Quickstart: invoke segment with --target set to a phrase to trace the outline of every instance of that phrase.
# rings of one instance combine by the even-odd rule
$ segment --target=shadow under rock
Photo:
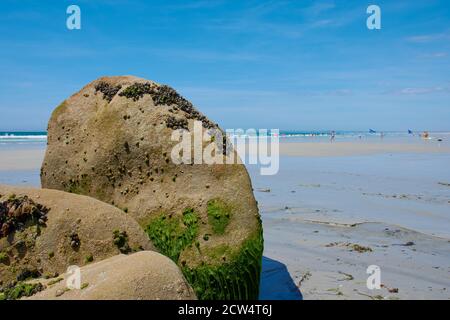
[[[259,299],[262,300],[302,300],[303,298],[299,288],[295,284],[288,271],[286,265],[270,258],[263,256]]]

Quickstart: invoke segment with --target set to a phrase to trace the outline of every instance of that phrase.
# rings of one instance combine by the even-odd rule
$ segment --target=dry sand
[[[336,156],[345,156],[368,155],[387,153],[450,153],[450,148],[446,146],[441,146],[437,144],[419,143],[407,143],[377,142],[336,142],[332,143],[328,142],[294,142],[290,143],[280,143],[280,155],[290,156],[313,157]]]
[[[363,141],[351,142],[336,142],[332,143],[328,142],[280,142],[280,156],[319,157],[348,156],[368,155],[388,153],[428,153],[439,154],[450,153],[450,147],[446,145],[442,145],[432,142],[429,143],[418,140],[414,143],[380,142]],[[45,154],[45,149],[16,149],[4,150],[0,149],[0,171],[9,170],[19,171],[20,170],[28,170],[40,168]]]
[[[45,153],[45,149],[10,149],[4,150],[0,149],[0,171],[13,170],[26,170],[39,169],[42,163]]]

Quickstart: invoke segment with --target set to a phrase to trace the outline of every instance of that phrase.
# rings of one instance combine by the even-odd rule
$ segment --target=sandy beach
[[[330,143],[327,138],[314,141],[310,139],[282,139],[279,148],[280,156],[307,157],[339,157],[365,155],[410,153],[415,154],[446,154],[450,153],[450,144],[447,142],[438,142],[426,141],[415,138],[414,140],[406,139],[391,139],[391,141],[370,140],[342,141]],[[0,170],[27,170],[39,168],[42,163],[45,152],[45,143],[30,145],[19,145],[13,148],[0,145]],[[247,148],[247,152],[251,152],[252,148]]]
[[[44,157],[45,149],[41,148],[37,149],[27,149],[5,150],[0,150],[0,170],[4,171],[25,170],[34,170],[40,167],[42,163]]]
[[[344,142],[338,142],[332,143],[328,142],[302,142],[280,143],[280,155],[285,156],[308,157],[338,157],[364,155],[371,155],[391,153],[395,154],[402,153],[412,153],[416,154],[427,153],[437,154],[450,153],[450,147],[446,145],[441,145],[434,143],[424,143],[422,140],[415,143],[381,142]]]
[[[264,262],[261,298],[346,299],[450,299],[450,173],[447,168],[450,158],[450,148],[444,144],[418,140],[406,141],[340,141],[333,143],[322,141],[287,141],[282,139],[280,146],[280,172],[273,176],[260,176],[258,166],[248,166],[263,222],[265,242]],[[45,150],[45,144],[31,147],[23,146],[0,148],[0,184],[40,186],[39,171]],[[366,270],[369,265],[378,265],[381,269],[381,281],[384,287],[379,290],[369,290],[366,286]]]

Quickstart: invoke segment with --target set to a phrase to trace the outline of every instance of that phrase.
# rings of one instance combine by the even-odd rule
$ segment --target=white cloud
[[[304,10],[307,15],[310,16],[317,16],[325,12],[333,9],[337,6],[333,3],[335,2],[316,2],[309,7]]]
[[[421,95],[425,94],[442,93],[446,93],[450,92],[450,87],[446,86],[435,86],[433,87],[407,87],[399,90],[395,92],[396,94],[405,95]]]
[[[424,54],[423,57],[428,58],[444,58],[448,56],[448,53],[446,52],[436,52],[434,53]]]

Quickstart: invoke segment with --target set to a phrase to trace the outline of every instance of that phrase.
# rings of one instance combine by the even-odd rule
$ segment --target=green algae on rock
[[[67,192],[71,193],[82,194],[89,192],[90,180],[87,174],[82,174],[80,178],[78,179],[70,179],[68,180],[66,188],[67,188]]]
[[[23,297],[29,297],[43,290],[44,286],[40,283],[28,283],[20,282],[15,285],[7,288],[2,291],[4,292],[0,292],[0,300],[17,300]]]
[[[180,254],[185,247],[191,247],[198,234],[198,217],[192,209],[185,209],[182,218],[170,216],[163,214],[149,223],[146,230],[154,244],[162,253],[169,257],[180,266],[184,275],[193,288],[198,298],[202,300],[253,300],[258,298],[259,290],[259,280],[261,269],[261,258],[263,250],[263,243],[262,228],[244,243],[240,249],[235,250],[226,245],[219,245],[214,248],[207,249],[203,252],[206,256],[222,263],[218,265],[202,263],[196,267],[188,267],[185,260],[179,258]],[[228,214],[226,205],[217,198],[208,202],[208,212],[220,215]],[[218,228],[223,232],[224,224],[220,223]],[[200,250],[199,243],[195,242],[197,249]]]
[[[183,274],[191,285],[196,293],[197,297],[201,300],[254,300],[258,299],[259,291],[259,279],[261,271],[261,258],[263,251],[263,241],[262,232],[259,232],[249,239],[245,241],[241,248],[232,253],[225,263],[218,265],[211,265],[205,264],[194,268],[182,267]],[[224,248],[219,248],[219,250],[224,250]]]
[[[223,248],[219,246],[217,252],[210,252],[211,255],[217,254],[221,254],[221,258],[224,260],[222,264],[205,264],[192,268],[186,266],[182,267],[183,274],[189,282],[200,300],[254,300],[258,299],[259,291],[259,279],[261,271],[261,257],[263,250],[263,242],[262,229],[246,240],[240,249]],[[228,251],[228,255],[220,253]]]
[[[6,264],[8,262],[9,258],[7,253],[5,252],[0,252],[0,263]]]
[[[172,259],[173,261],[178,262],[179,256],[182,250],[193,243],[198,234],[198,219],[197,215],[192,209],[188,208],[183,211],[182,217],[174,217],[170,215],[162,214],[147,225],[146,231],[153,243],[160,251],[162,253]]]
[[[231,215],[231,210],[224,202],[219,199],[214,199],[207,202],[207,209],[209,220],[209,222],[212,226],[213,232],[219,234],[223,234],[229,222]]]

